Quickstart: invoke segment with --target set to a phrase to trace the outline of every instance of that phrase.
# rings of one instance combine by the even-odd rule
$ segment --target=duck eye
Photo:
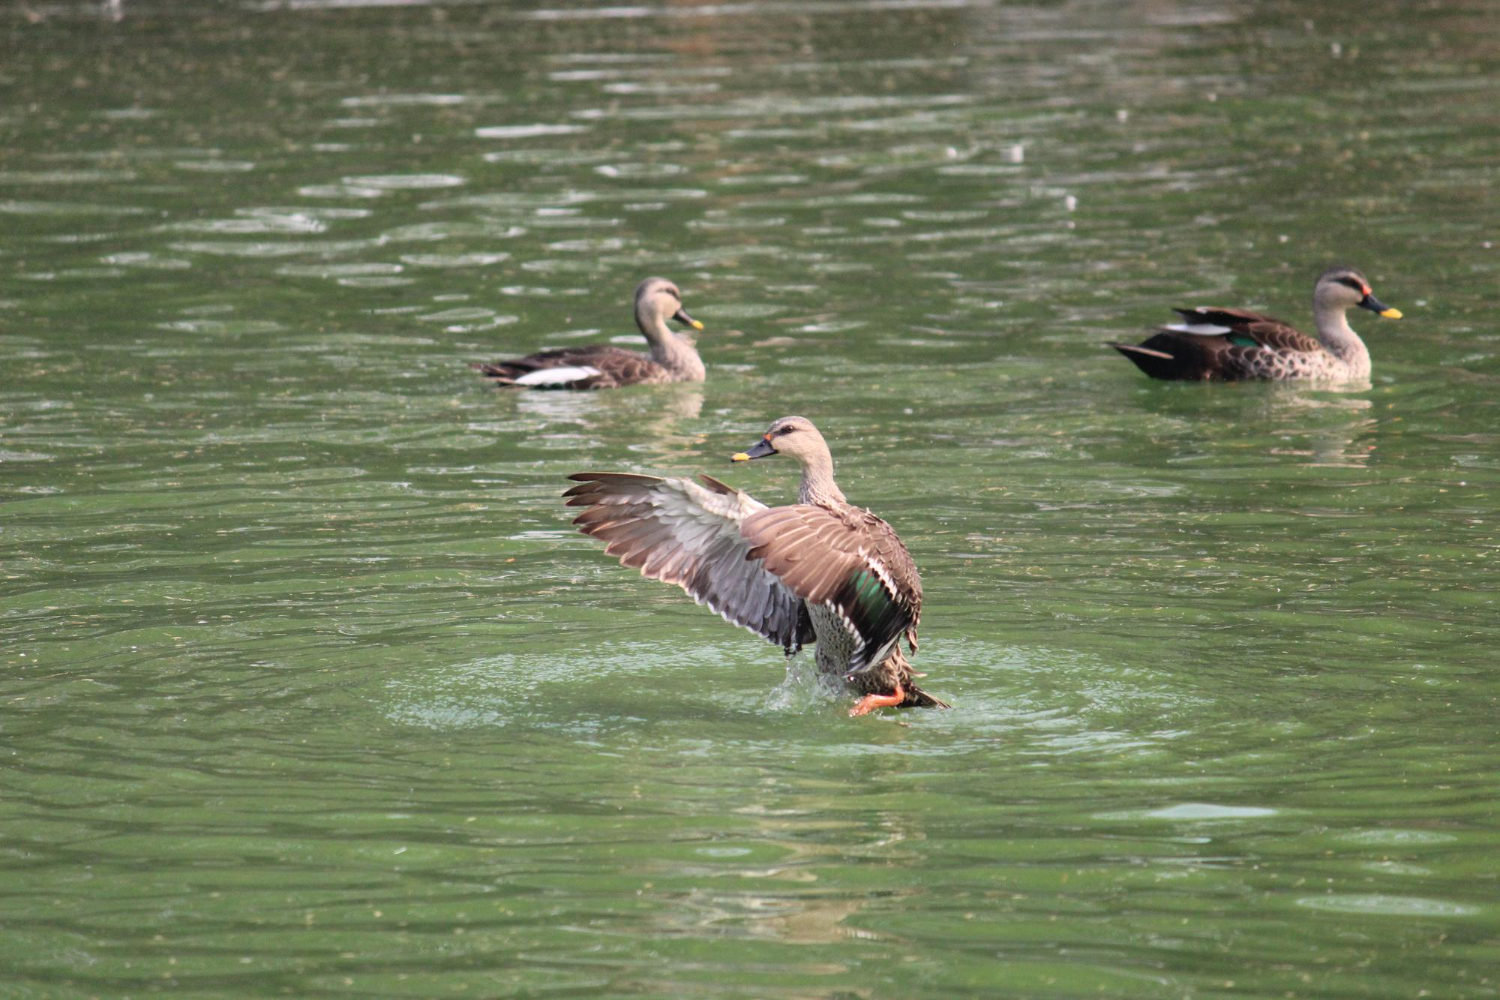
[[[793,426],[780,428],[777,433],[778,436],[784,436],[793,432],[797,428]]]

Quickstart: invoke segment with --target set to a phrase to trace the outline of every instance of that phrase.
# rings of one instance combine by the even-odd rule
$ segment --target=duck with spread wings
[[[886,706],[949,707],[913,684],[914,673],[899,644],[903,638],[915,654],[922,599],[920,577],[911,556],[891,526],[872,513],[849,504],[834,480],[831,454],[821,434],[807,418],[792,416],[776,420],[753,447],[732,457],[739,462],[782,454],[798,459],[803,473],[797,504],[772,508],[707,475],[694,480],[618,473],[580,473],[569,477],[579,483],[564,494],[569,505],[585,508],[574,521],[583,532],[606,542],[606,552],[651,578],[678,585],[702,605],[793,653],[814,642],[819,672],[840,679],[861,697],[849,713],[858,716]]]

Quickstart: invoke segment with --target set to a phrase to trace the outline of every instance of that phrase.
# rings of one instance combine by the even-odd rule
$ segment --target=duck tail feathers
[[[908,683],[905,687],[905,698],[900,707],[940,708],[945,709],[952,708],[949,704],[930,695],[912,683]]]

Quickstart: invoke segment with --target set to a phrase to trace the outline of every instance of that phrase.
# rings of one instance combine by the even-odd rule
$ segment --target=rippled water
[[[1500,486],[1500,349],[1493,318],[1500,235],[1500,33],[1491,4],[1181,3],[792,2],[631,6],[269,0],[255,3],[90,5],[30,0],[0,13],[1,158],[0,693],[0,973],[6,995],[467,995],[1485,997],[1500,994],[1495,487]],[[844,490],[897,525],[924,571],[923,684],[956,708],[852,720],[772,648],[616,565],[570,528],[556,494],[579,468],[714,472],[774,503],[795,489],[789,462],[730,468],[725,459],[785,412],[805,412],[832,440]],[[1404,322],[1360,321],[1376,361],[1373,383],[1343,390],[1152,384],[1101,343],[1140,335],[1186,301],[1255,305],[1304,323],[1311,280],[1332,259],[1359,264]],[[708,383],[579,396],[491,392],[465,365],[547,345],[630,336],[629,291],[653,272],[678,280],[703,332]]]

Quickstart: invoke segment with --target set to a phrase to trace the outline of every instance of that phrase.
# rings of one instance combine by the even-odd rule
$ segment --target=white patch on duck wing
[[[880,560],[868,552],[862,551],[859,554],[866,564],[876,575],[881,582],[889,597],[894,601],[899,601],[899,591],[893,578]]]
[[[601,374],[599,369],[589,366],[560,366],[549,368],[538,369],[514,380],[514,385],[537,386],[562,385],[582,380]]]
[[[1203,335],[1223,335],[1231,332],[1231,328],[1217,324],[1203,323],[1175,323],[1166,325],[1162,328],[1169,331]]]

